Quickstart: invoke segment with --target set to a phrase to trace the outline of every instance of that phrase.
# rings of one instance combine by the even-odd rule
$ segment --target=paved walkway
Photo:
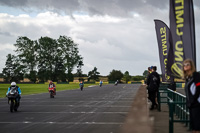
[[[161,112],[160,112],[157,110],[153,110],[149,112],[151,118],[152,117],[154,120],[154,133],[169,133],[169,114],[168,105],[166,104],[161,104]],[[174,133],[189,133],[191,132],[187,130],[189,129],[183,125],[185,124],[179,123],[174,123]],[[176,116],[173,117],[176,118]]]

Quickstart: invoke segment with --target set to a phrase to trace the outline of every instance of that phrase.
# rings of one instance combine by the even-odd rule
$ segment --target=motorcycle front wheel
[[[10,112],[13,112],[14,108],[14,100],[13,99],[9,100],[11,101],[10,106]]]
[[[19,106],[19,102],[16,102],[15,100],[14,111],[17,112]]]
[[[50,94],[50,98],[54,98],[53,92],[51,90]]]

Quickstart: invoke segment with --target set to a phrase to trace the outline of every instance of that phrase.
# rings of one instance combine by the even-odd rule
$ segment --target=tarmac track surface
[[[9,113],[9,106],[7,103],[7,98],[0,98],[0,132],[3,133],[119,133],[121,127],[124,122],[130,108],[133,102],[134,97],[140,85],[120,84],[116,86],[112,85],[103,85],[102,87],[96,86],[85,88],[81,92],[80,89],[63,91],[57,92],[57,95],[53,98],[50,99],[49,93],[38,94],[32,95],[22,96],[21,100],[21,104],[17,112]]]

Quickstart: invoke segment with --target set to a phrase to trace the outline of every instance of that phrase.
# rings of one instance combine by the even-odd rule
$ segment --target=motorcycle
[[[20,97],[17,90],[15,89],[11,89],[8,94],[7,96],[8,98],[8,104],[10,104],[10,112],[13,112],[13,110],[17,112],[18,108],[20,104],[20,100],[19,102],[20,98]]]
[[[101,88],[102,84],[102,83],[99,84]]]
[[[50,94],[50,98],[54,98],[54,97],[56,94],[54,87],[50,88],[48,88]]]

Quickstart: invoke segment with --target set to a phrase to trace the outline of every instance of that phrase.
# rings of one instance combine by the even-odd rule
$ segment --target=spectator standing
[[[153,110],[156,105],[157,108],[156,99],[156,94],[157,94],[160,83],[160,77],[158,73],[156,72],[157,68],[155,65],[153,68],[152,66],[152,73],[150,73],[147,79],[147,88],[149,97],[148,97],[149,99],[152,103],[150,110]]]
[[[152,70],[151,67],[148,67],[148,73],[144,81],[144,84],[147,84],[147,79],[150,74]]]
[[[193,133],[200,133],[200,74],[197,72],[196,71],[195,66],[193,61],[189,59],[186,59],[183,63],[183,77],[185,80],[185,86],[186,100],[186,104],[189,109],[190,113],[190,122],[191,128]]]

